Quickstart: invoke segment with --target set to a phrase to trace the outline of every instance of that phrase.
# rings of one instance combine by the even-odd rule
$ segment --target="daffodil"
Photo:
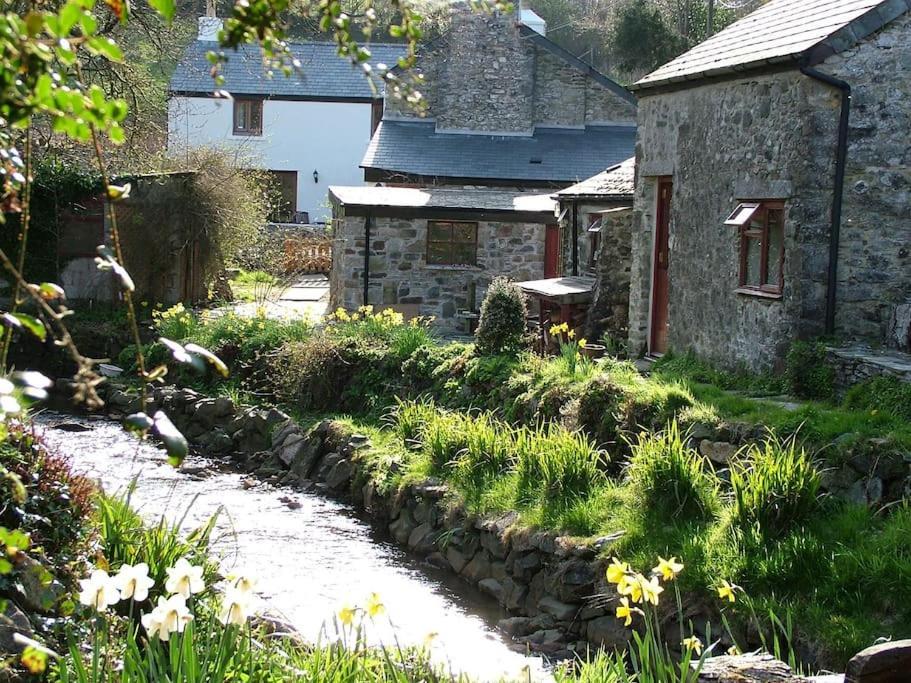
[[[32,647],[26,647],[21,656],[20,661],[23,666],[32,674],[41,674],[46,670],[48,658],[46,654]]]
[[[231,587],[235,588],[243,593],[252,593],[257,582],[254,576],[244,572],[236,572],[229,575],[228,577]]]
[[[614,584],[619,584],[626,576],[630,571],[630,567],[628,563],[622,562],[615,557],[612,562],[608,567],[606,573],[607,582]]]
[[[578,345],[581,349],[585,349],[587,347],[587,343],[588,343],[586,338],[582,338],[578,341]]]
[[[645,601],[657,606],[659,602],[659,596],[664,590],[657,578],[646,579],[640,575],[639,578],[639,582],[644,603]]]
[[[104,569],[94,569],[89,578],[78,581],[81,589],[79,596],[80,602],[84,605],[92,607],[100,612],[120,601],[120,594],[114,581]]]
[[[140,621],[150,637],[156,636],[163,641],[168,641],[171,633],[182,633],[185,627],[193,618],[188,609],[185,598],[178,593],[168,598],[159,597],[157,605],[151,612],[143,615]]]
[[[738,646],[736,645],[732,645],[732,646],[728,648],[727,653],[728,655],[733,656],[738,656],[742,654]]]
[[[131,599],[137,602],[142,602],[148,598],[150,588],[154,587],[154,580],[148,576],[149,568],[146,563],[139,563],[135,565],[123,564],[113,579],[122,599],[127,600]]]
[[[380,596],[376,593],[372,593],[367,600],[366,611],[370,618],[374,618],[385,611],[385,607],[381,601]]]
[[[620,598],[620,603],[616,608],[616,617],[619,619],[624,620],[624,626],[630,626],[632,623],[634,613],[643,614],[642,610],[638,608],[630,606],[629,599],[625,597]]]
[[[356,609],[346,605],[338,612],[338,618],[340,623],[347,627],[351,626],[356,615]]]
[[[628,596],[634,603],[641,603],[643,598],[642,583],[645,578],[638,574],[634,576],[624,575],[617,585],[617,590],[620,595]]]
[[[703,648],[703,644],[701,640],[696,636],[692,636],[687,638],[682,641],[682,645],[686,648],[688,652],[694,652],[697,656],[701,655]]]
[[[223,625],[232,625],[243,626],[246,622],[248,617],[250,605],[250,593],[232,586],[226,590],[222,603],[222,609],[219,619]]]
[[[722,580],[721,585],[716,588],[720,599],[728,599],[729,602],[734,603],[736,599],[735,591],[742,590],[740,587],[725,580]]]
[[[170,593],[176,593],[187,599],[193,594],[199,593],[204,590],[205,586],[202,576],[204,567],[192,565],[184,558],[180,558],[173,567],[167,569],[167,578],[165,584],[165,589]]]
[[[659,556],[659,564],[651,570],[657,575],[661,575],[664,581],[668,581],[672,580],[683,570],[684,566],[683,564],[676,561],[676,557],[672,557],[669,559],[664,559]]]
[[[571,340],[575,338],[576,335],[575,330],[569,330],[567,333],[567,337]]]

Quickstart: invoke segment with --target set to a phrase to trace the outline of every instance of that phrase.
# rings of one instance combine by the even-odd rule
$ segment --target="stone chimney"
[[[509,135],[530,135],[533,131],[534,47],[520,36],[518,17],[512,13],[485,13],[472,11],[467,2],[452,2],[451,26],[446,38],[445,56],[435,75],[437,131],[446,132],[485,132]]]
[[[198,34],[197,39],[200,41],[216,41],[219,31],[223,28],[223,23],[221,19],[217,18],[216,13],[215,0],[207,0],[206,5],[206,15],[198,18]]]

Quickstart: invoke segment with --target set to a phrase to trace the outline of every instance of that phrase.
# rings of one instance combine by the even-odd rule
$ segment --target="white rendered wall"
[[[231,100],[199,97],[172,97],[169,101],[169,123],[168,146],[171,154],[179,154],[191,147],[217,146],[235,150],[242,159],[244,165],[271,170],[298,172],[297,210],[309,212],[311,221],[326,221],[331,215],[327,194],[329,185],[360,185],[364,183],[363,171],[359,166],[370,140],[371,128],[371,104],[355,103],[265,100],[263,108],[263,136],[259,137],[233,135],[233,104]],[[314,182],[313,171],[319,173],[319,182]]]

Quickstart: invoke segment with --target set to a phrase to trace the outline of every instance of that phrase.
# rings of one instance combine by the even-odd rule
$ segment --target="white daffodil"
[[[165,587],[168,592],[174,594],[178,594],[187,599],[193,594],[199,593],[204,590],[205,586],[202,576],[204,567],[192,565],[184,558],[180,558],[173,567],[166,569],[167,575]]]
[[[250,603],[250,594],[235,587],[229,587],[225,593],[222,604],[222,610],[219,618],[222,624],[226,625],[232,625],[243,626],[246,622],[249,615]]]
[[[148,598],[150,588],[154,587],[154,580],[148,576],[149,568],[145,562],[134,565],[123,564],[114,579],[123,601],[131,599],[137,602],[142,602]]]
[[[163,641],[168,641],[171,633],[182,633],[187,623],[193,620],[193,616],[189,611],[184,598],[179,593],[166,599],[160,596],[157,605],[151,613],[144,614],[141,619],[143,625],[150,637],[156,636]]]
[[[235,588],[243,593],[252,593],[258,581],[251,574],[244,572],[235,572],[227,576],[231,587]]]
[[[80,602],[84,605],[92,607],[100,612],[120,601],[120,593],[113,579],[106,571],[99,569],[94,569],[88,578],[79,581],[81,590],[79,596]]]

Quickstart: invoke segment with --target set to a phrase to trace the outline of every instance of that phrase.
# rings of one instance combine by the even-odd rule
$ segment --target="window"
[[[433,265],[440,265],[475,266],[477,259],[477,240],[478,224],[473,222],[428,221],[427,263]]]
[[[724,224],[737,227],[740,231],[740,269],[739,290],[743,293],[763,294],[777,296],[781,294],[783,286],[784,239],[784,205],[780,202],[746,202],[739,205]]]
[[[262,136],[262,128],[263,101],[250,99],[235,99],[234,104],[233,115],[234,119],[233,130],[234,135],[255,136]]]
[[[589,247],[588,262],[589,266],[593,266],[597,264],[601,243],[602,216],[599,214],[590,214],[588,217],[588,225],[587,232],[589,239]]]

